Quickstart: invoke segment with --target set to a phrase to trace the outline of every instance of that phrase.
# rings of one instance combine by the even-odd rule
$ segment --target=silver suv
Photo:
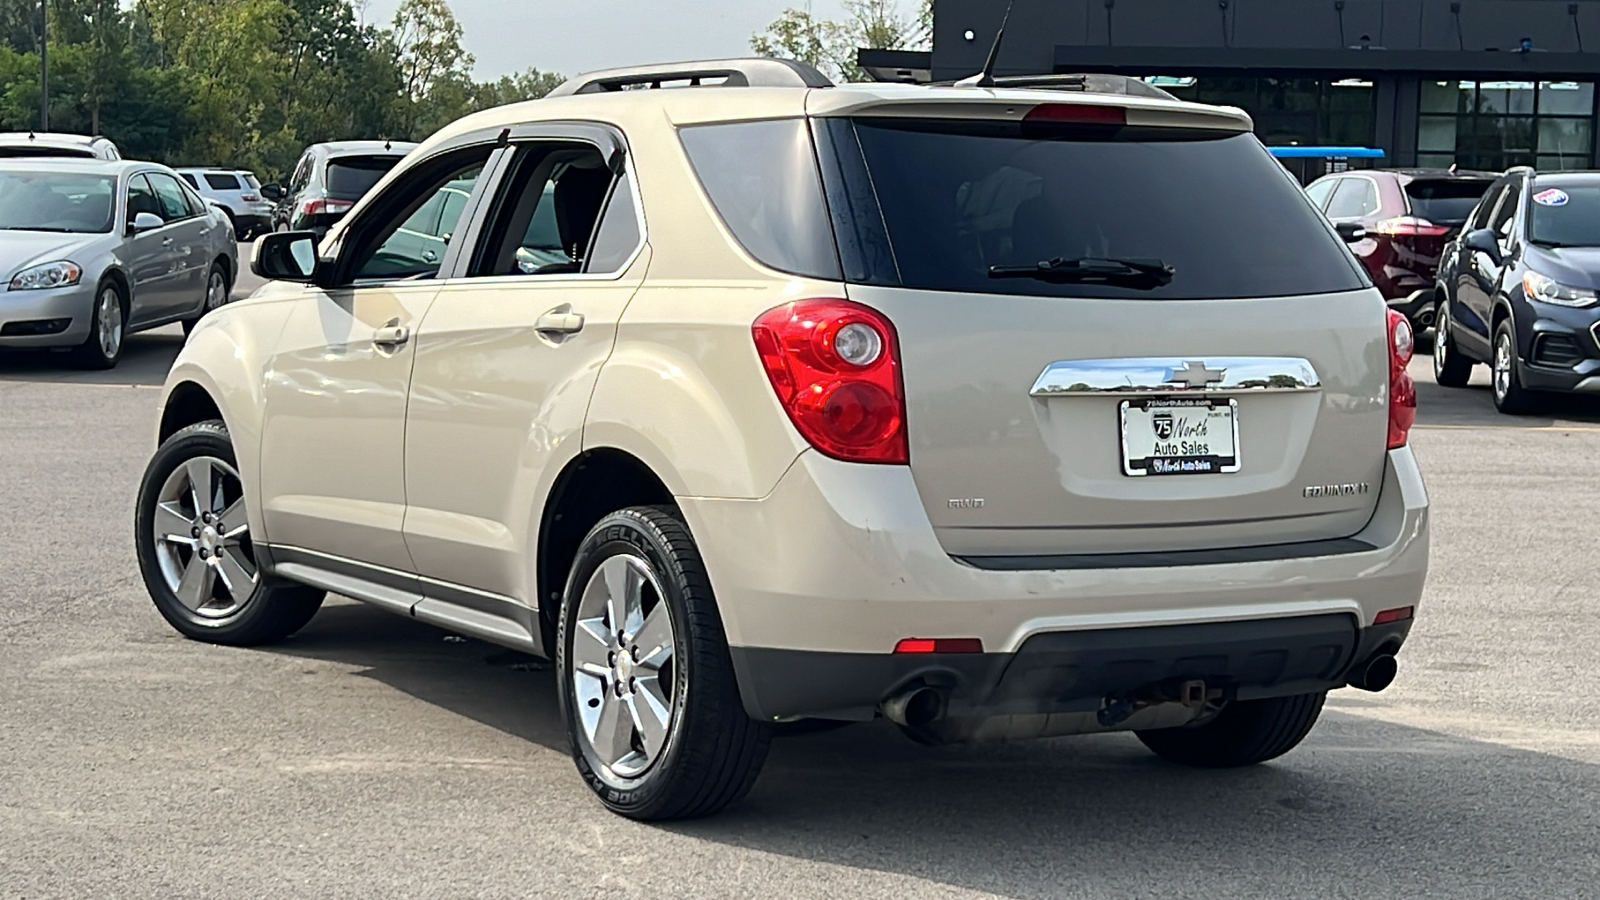
[[[206,200],[224,211],[233,225],[239,240],[246,240],[271,230],[275,203],[263,195],[263,186],[251,171],[222,168],[191,168],[177,168],[178,175]]]
[[[642,820],[711,814],[750,789],[774,733],[803,720],[887,720],[928,743],[1131,730],[1161,757],[1200,767],[1249,765],[1291,750],[1313,726],[1330,689],[1386,687],[1422,591],[1428,556],[1427,497],[1407,439],[1414,414],[1410,328],[1387,308],[1337,235],[1256,139],[1243,112],[1121,92],[832,84],[807,66],[772,60],[735,60],[588,74],[539,101],[474,114],[432,137],[380,181],[319,244],[309,233],[270,234],[255,245],[254,271],[277,282],[203,320],[174,364],[138,506],[138,558],[156,608],[185,636],[228,645],[279,641],[309,622],[328,591],[552,660],[577,769],[607,807]],[[420,210],[454,209],[425,242],[410,233]]]

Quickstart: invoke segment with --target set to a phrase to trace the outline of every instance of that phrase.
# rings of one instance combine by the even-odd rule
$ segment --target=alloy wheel
[[[1493,388],[1496,398],[1504,400],[1511,386],[1513,360],[1511,343],[1508,335],[1502,333],[1496,340],[1494,351],[1493,376]]]
[[[209,277],[206,295],[205,308],[208,312],[216,309],[225,304],[227,297],[226,280],[220,270],[213,269]]]
[[[638,556],[620,554],[607,558],[592,574],[579,600],[576,625],[572,632],[571,671],[572,701],[578,713],[580,735],[600,764],[598,773],[603,780],[618,785],[643,774],[662,756],[679,704],[673,676],[675,649],[671,613],[661,585],[649,564]]]
[[[1435,317],[1435,334],[1433,346],[1432,363],[1436,381],[1440,378],[1447,362],[1446,356],[1449,346],[1448,325],[1443,304],[1439,304]]]
[[[122,343],[124,326],[120,297],[115,288],[107,286],[101,290],[98,303],[98,330],[96,336],[100,350],[106,359],[114,360],[118,357]]]
[[[166,585],[187,609],[206,618],[223,618],[236,613],[249,600],[260,578],[253,553],[240,475],[232,466],[217,457],[199,456],[185,461],[167,477],[158,495],[154,513],[154,536],[157,562]]]

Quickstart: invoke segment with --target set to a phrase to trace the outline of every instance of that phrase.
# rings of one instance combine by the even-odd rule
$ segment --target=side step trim
[[[545,657],[536,612],[511,598],[319,552],[283,545],[258,546],[258,557],[275,576],[346,596],[382,609],[503,646]]]

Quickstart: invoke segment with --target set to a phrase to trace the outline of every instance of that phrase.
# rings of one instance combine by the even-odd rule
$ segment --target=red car
[[[1452,241],[1487,188],[1499,177],[1492,173],[1418,169],[1412,170],[1363,170],[1327,175],[1307,186],[1307,194],[1335,225],[1356,225],[1366,234],[1349,245],[1391,307],[1405,314],[1418,331],[1433,324],[1436,272],[1445,247]]]

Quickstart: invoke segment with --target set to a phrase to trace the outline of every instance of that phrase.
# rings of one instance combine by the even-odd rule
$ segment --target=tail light
[[[1379,221],[1370,230],[1376,233],[1392,236],[1446,236],[1451,230],[1448,226],[1438,225],[1419,217],[1403,216]]]
[[[1030,123],[1049,123],[1122,126],[1126,124],[1126,111],[1123,107],[1111,105],[1071,103],[1046,103],[1034,107],[1025,114],[1024,121]]]
[[[241,195],[241,200],[245,202],[258,202],[260,198],[259,194],[249,193],[245,193]]]
[[[1409,320],[1396,310],[1390,309],[1387,313],[1387,333],[1390,363],[1389,384],[1390,388],[1388,430],[1388,449],[1395,449],[1406,445],[1410,429],[1415,421],[1417,404],[1415,386],[1407,371],[1414,352],[1414,333]]]
[[[844,461],[903,465],[909,461],[904,395],[896,334],[890,321],[877,310],[843,299],[807,299],[772,309],[758,317],[752,328],[756,349],[778,398],[795,427],[810,444],[825,455]]]
[[[340,215],[349,211],[353,206],[353,202],[321,198],[315,198],[304,201],[301,208],[302,214],[307,217],[318,215]]]

